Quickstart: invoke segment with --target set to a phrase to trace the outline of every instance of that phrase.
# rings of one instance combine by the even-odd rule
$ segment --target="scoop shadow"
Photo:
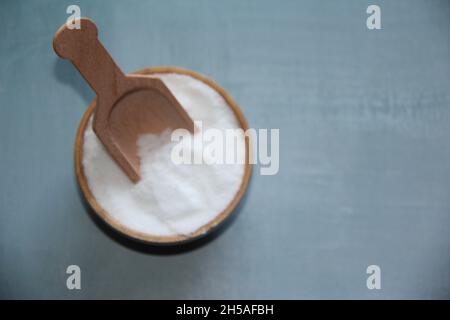
[[[64,85],[72,87],[82,98],[88,104],[94,99],[95,93],[91,90],[89,86],[73,65],[67,60],[56,57],[53,67],[53,73],[58,82]]]
[[[228,218],[221,224],[204,236],[186,243],[171,245],[154,245],[142,242],[128,237],[120,233],[109,225],[99,217],[86,200],[77,182],[77,190],[85,210],[91,219],[101,231],[105,233],[108,237],[124,247],[141,253],[159,255],[173,255],[186,253],[200,248],[208,244],[225,232],[241,213],[245,206],[252,183],[252,178],[250,180],[247,191],[242,198],[239,204]]]

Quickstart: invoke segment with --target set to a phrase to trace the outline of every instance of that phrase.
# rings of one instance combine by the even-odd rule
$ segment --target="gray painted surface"
[[[382,8],[382,31],[368,31],[365,25],[367,2],[357,0],[344,2],[330,1],[177,1],[0,1],[0,297],[5,298],[450,298],[450,4],[446,1],[376,1]],[[102,41],[126,72],[154,65],[174,65],[196,70],[216,80],[234,96],[254,128],[281,128],[281,164],[278,176],[259,176],[256,170],[248,195],[235,221],[218,238],[192,250],[170,255],[155,254],[121,240],[93,220],[78,190],[73,168],[73,148],[75,133],[83,112],[94,95],[69,62],[58,60],[51,47],[52,35],[66,19],[66,6],[78,2],[84,15],[93,18],[99,26]],[[82,268],[82,291],[67,291],[65,268],[72,263]],[[366,267],[374,263],[382,268],[382,290],[366,289]]]

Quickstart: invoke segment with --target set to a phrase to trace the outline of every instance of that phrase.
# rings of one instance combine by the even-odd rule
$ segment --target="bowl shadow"
[[[97,227],[112,240],[122,246],[134,251],[147,254],[160,255],[174,255],[187,253],[205,246],[209,244],[227,230],[234,222],[244,209],[251,187],[253,179],[250,179],[247,190],[239,203],[232,213],[220,224],[202,237],[179,244],[165,244],[157,245],[144,242],[127,236],[121,233],[112,227],[99,217],[86,200],[80,187],[77,180],[76,182],[78,195],[87,214]]]

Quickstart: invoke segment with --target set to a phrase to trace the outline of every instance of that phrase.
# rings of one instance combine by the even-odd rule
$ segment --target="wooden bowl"
[[[249,155],[251,142],[248,137],[245,139],[246,159],[243,178],[239,189],[228,206],[211,221],[194,232],[187,235],[157,236],[135,231],[127,227],[110,215],[107,211],[102,208],[93,195],[89,187],[84,171],[82,162],[83,156],[84,134],[90,118],[96,106],[96,100],[94,100],[86,111],[82,119],[77,132],[75,147],[75,167],[77,179],[83,193],[86,199],[95,212],[103,221],[121,234],[139,241],[154,245],[175,245],[185,243],[194,240],[211,233],[228,218],[241,200],[247,189],[251,175],[252,170],[252,166],[249,162]],[[242,112],[237,104],[225,90],[213,81],[204,76],[193,71],[175,67],[153,67],[139,70],[134,72],[136,74],[146,75],[168,73],[172,73],[186,75],[201,81],[213,88],[223,97],[235,115],[241,127],[244,131],[248,129],[248,124]]]

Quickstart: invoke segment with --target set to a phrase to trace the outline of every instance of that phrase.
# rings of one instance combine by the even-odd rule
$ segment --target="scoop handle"
[[[95,24],[92,20],[85,18],[80,18],[80,29],[70,29],[65,23],[57,32],[53,40],[53,47],[56,53],[62,58],[71,60],[71,61],[96,93],[100,96],[117,96],[119,91],[120,86],[125,76],[101,43],[98,38],[98,30]]]

